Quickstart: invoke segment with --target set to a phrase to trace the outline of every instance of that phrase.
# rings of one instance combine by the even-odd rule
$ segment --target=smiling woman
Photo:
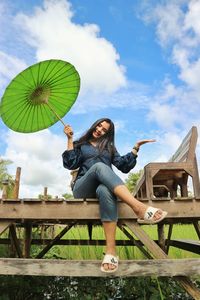
[[[136,164],[137,153],[142,145],[156,140],[146,140],[138,141],[130,152],[123,156],[120,155],[116,149],[114,141],[114,132],[115,130],[113,122],[107,118],[103,118],[96,121],[82,137],[73,143],[73,131],[70,125],[65,126],[64,131],[68,138],[67,149],[63,154],[63,163],[64,167],[72,170],[79,168],[78,174],[73,186],[73,194],[75,198],[98,198],[100,206],[100,215],[104,230],[106,239],[106,253],[101,266],[101,271],[109,273],[117,271],[118,265],[118,258],[116,254],[115,240],[117,219],[118,219],[117,202],[117,198],[127,203],[144,223],[158,223],[165,217],[167,213],[159,209],[147,206],[140,202],[132,195],[124,184],[120,177],[116,175],[112,169],[112,164],[124,173],[128,173]]]

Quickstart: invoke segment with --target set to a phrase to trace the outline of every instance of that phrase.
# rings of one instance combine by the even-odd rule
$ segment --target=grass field
[[[60,258],[71,259],[102,259],[104,250],[104,246],[91,246],[54,246],[48,255],[49,256],[53,254]],[[193,225],[174,225],[173,231],[171,239],[179,239],[198,240],[198,237],[194,229]],[[134,246],[117,246],[117,253],[121,259],[141,259],[145,258],[144,256],[138,248]],[[71,229],[62,239],[88,239],[88,234],[86,226],[78,226]],[[199,255],[187,251],[172,247],[170,247],[169,256],[171,258],[199,258]],[[103,230],[101,226],[95,226],[93,229],[92,239],[104,239],[104,235]],[[157,226],[143,226],[143,228],[148,234],[152,239],[157,239]],[[123,233],[120,229],[117,229],[117,235],[116,239],[128,239]],[[165,228],[166,237],[168,230],[168,226],[167,224]],[[56,231],[58,231],[62,228],[58,227]]]

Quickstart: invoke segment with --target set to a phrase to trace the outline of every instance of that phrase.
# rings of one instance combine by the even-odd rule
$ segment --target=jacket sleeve
[[[82,157],[81,153],[81,149],[79,148],[75,148],[72,150],[67,150],[62,154],[63,162],[63,166],[68,169],[71,170],[73,170],[79,168],[81,164]]]
[[[124,173],[128,173],[136,164],[136,161],[137,155],[136,155],[131,152],[130,152],[123,156],[119,156],[121,155],[116,151],[115,151],[112,162],[113,165],[118,168],[118,169]]]

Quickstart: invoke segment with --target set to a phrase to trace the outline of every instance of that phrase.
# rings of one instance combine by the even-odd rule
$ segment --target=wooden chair
[[[193,185],[194,197],[198,199],[200,198],[200,186],[198,169],[195,151],[198,137],[197,129],[194,125],[186,136],[177,150],[174,155],[170,158],[168,162],[149,163],[144,167],[144,171],[137,183],[136,187],[134,191],[134,195],[139,199],[146,199],[165,198],[169,196],[172,200],[178,196],[178,190],[180,187],[180,197],[185,198],[189,197],[188,182],[189,176],[191,176]]]

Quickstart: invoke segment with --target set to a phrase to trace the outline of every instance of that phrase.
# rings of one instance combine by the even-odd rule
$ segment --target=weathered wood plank
[[[97,277],[108,276],[100,271],[100,267],[101,261],[84,260],[80,261],[54,260],[34,259],[30,259],[0,258],[0,275],[22,275],[45,276],[82,276]],[[173,259],[168,259],[162,260],[126,260],[120,261],[119,268],[112,276],[118,277],[119,276],[127,277],[150,276],[187,276],[200,275],[200,259],[181,259],[177,260]]]
[[[62,221],[65,220],[100,220],[99,209],[99,203],[94,201],[88,202],[84,201],[58,202],[57,203],[53,202],[32,202],[34,203],[28,202],[24,203],[19,201],[14,203],[10,202],[0,203],[0,221],[17,220],[25,219],[26,220],[48,220],[52,222],[56,220]],[[200,220],[200,208],[199,201],[190,200],[182,202],[180,201],[168,201],[156,200],[156,203],[150,200],[148,204],[154,206],[159,207],[164,210],[168,211],[167,219],[175,219],[184,218],[189,220],[189,218],[196,218],[196,220]],[[136,220],[137,216],[133,212],[131,208],[125,203],[119,201],[119,219],[129,219]]]
[[[152,240],[150,238],[146,232],[141,228],[141,226],[134,222],[128,221],[126,221],[125,225],[129,226],[128,227],[134,234],[147,248],[153,255],[155,258],[159,259],[163,259],[167,258],[167,256],[165,252]]]

